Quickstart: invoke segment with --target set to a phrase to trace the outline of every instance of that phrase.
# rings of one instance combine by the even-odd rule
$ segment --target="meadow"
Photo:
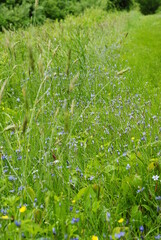
[[[29,28],[25,30],[9,31],[4,30],[0,35],[0,168],[1,174],[0,183],[0,239],[52,239],[57,240],[66,239],[70,240],[133,239],[161,239],[161,105],[161,30],[161,14],[142,16],[138,11],[108,13],[101,10],[92,9],[77,17],[68,16],[64,21],[56,22],[48,21],[42,26]]]

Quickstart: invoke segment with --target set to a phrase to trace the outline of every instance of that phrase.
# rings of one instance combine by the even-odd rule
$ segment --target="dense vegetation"
[[[98,8],[98,7],[107,11],[116,9],[119,10],[130,10],[131,7],[134,6],[134,0],[9,0],[5,1],[1,0],[0,3],[0,31],[3,28],[10,29],[14,29],[20,27],[24,27],[28,26],[32,24],[36,25],[44,23],[45,19],[49,18],[53,20],[57,19],[59,20],[64,19],[67,15],[71,14],[73,15],[77,15],[83,12],[87,8],[93,7]],[[154,13],[160,4],[160,0],[138,0],[141,7],[141,11],[146,14],[150,13]]]
[[[152,14],[154,14],[159,7],[160,5],[161,7],[161,0],[138,0],[139,4],[140,4],[140,8],[141,12],[145,15]]]
[[[161,239],[161,172],[161,62],[160,58],[161,52],[160,44],[161,40],[161,15],[144,17],[138,12],[109,13],[99,10],[88,10],[82,15],[77,17],[71,16],[62,21],[53,23],[47,21],[44,26],[30,27],[26,30],[6,31],[0,34],[0,168],[1,175],[0,182],[0,239],[5,240],[33,239],[60,240],[65,239],[69,240],[136,239]]]

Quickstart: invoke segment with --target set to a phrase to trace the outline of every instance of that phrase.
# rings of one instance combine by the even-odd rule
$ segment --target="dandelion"
[[[124,219],[122,218],[118,220],[118,223],[123,223],[124,221]]]
[[[92,236],[92,240],[98,240],[98,237],[94,235]]]
[[[23,206],[19,209],[20,213],[26,212],[25,211],[27,210],[26,206]]]
[[[2,216],[1,219],[8,220],[10,218],[6,215],[4,216]]]
[[[151,178],[155,181],[157,181],[159,178],[159,176],[157,175],[155,175]]]

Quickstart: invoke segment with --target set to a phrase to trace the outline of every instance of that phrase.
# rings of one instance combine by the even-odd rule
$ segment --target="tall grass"
[[[161,195],[160,180],[156,180],[160,174],[160,122],[159,105],[160,99],[159,68],[160,64],[158,47],[160,43],[159,26],[161,16],[143,17],[138,12],[108,14],[98,10],[88,10],[85,14],[77,18],[69,17],[63,22],[47,23],[43,26],[36,28],[32,27],[27,31],[19,30],[15,32],[8,31],[0,35],[1,40],[0,63],[0,104],[1,120],[0,124],[1,178],[0,182],[1,220],[1,239],[20,239],[25,237],[29,239],[98,239],[136,239],[141,238],[152,239],[159,234],[160,226],[160,209],[159,200]],[[148,32],[149,23],[153,28],[150,34],[157,36],[155,42]],[[147,44],[143,41],[148,39]]]

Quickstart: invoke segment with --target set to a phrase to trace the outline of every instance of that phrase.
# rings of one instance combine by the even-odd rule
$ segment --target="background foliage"
[[[36,25],[44,23],[45,19],[49,18],[53,20],[57,19],[60,20],[65,18],[65,16],[70,14],[74,15],[78,15],[82,12],[87,8],[94,7],[98,7],[107,11],[112,10],[129,10],[135,4],[135,0],[6,0],[8,1],[0,0],[0,30],[4,28],[9,29],[14,29],[20,27],[26,27],[32,24]],[[160,5],[161,0],[137,0],[140,5],[140,9],[143,14],[149,14],[153,13],[157,10]]]
[[[161,0],[140,0],[138,1],[140,5],[140,9],[141,11],[144,15],[153,14],[155,13],[161,4]]]
[[[129,10],[133,3],[133,0],[76,0],[39,0],[41,1],[35,0],[9,0],[5,1],[0,1],[0,31],[3,27],[9,29],[17,28],[22,26],[25,27],[31,24],[42,24],[47,17],[53,20],[58,19],[64,19],[67,14],[77,15],[84,11],[86,8],[93,7],[98,7],[107,10],[116,8],[118,10],[126,9]]]

